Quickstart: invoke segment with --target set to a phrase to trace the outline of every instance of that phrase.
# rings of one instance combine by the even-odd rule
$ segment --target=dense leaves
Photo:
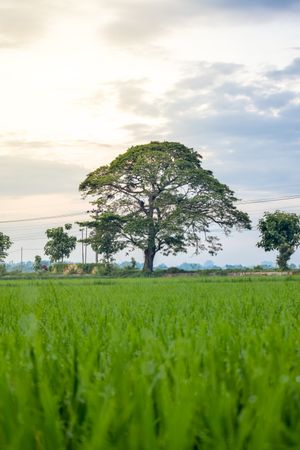
[[[100,167],[88,175],[79,188],[85,195],[92,197],[98,215],[107,214],[117,214],[122,222],[122,231],[119,235],[119,239],[128,246],[141,249],[145,256],[144,270],[152,270],[155,254],[160,251],[166,255],[185,251],[192,246],[196,252],[206,249],[213,255],[222,248],[217,236],[210,234],[210,225],[220,227],[227,235],[234,226],[239,229],[250,228],[250,221],[247,214],[238,210],[235,205],[236,199],[233,192],[224,184],[220,183],[211,172],[201,167],[201,156],[195,151],[177,142],[152,142],[149,144],[132,147],[118,157],[109,165]]]
[[[36,255],[34,259],[34,261],[33,268],[35,272],[37,272],[41,270],[42,266],[42,260],[41,256],[37,255]]]
[[[4,261],[8,254],[7,252],[11,246],[12,245],[12,241],[10,240],[9,236],[5,235],[4,233],[0,232],[0,263]]]
[[[102,214],[93,216],[91,221],[81,222],[78,224],[83,227],[87,227],[90,231],[89,236],[85,239],[79,241],[89,245],[91,245],[92,250],[96,253],[98,263],[98,255],[102,255],[102,260],[106,265],[111,265],[114,259],[114,255],[119,251],[123,249],[125,245],[124,241],[121,239],[122,225],[123,222],[121,217],[115,214],[109,213],[104,213]]]
[[[282,270],[286,270],[288,266],[287,264],[292,255],[299,246],[300,244],[300,217],[296,214],[279,211],[272,213],[265,213],[263,217],[259,222],[258,227],[261,235],[261,239],[256,246],[264,248],[267,251],[278,250],[279,254],[277,260],[278,265]]]
[[[72,224],[67,224],[63,227],[51,228],[46,231],[47,238],[49,239],[44,248],[45,254],[49,256],[52,262],[56,262],[60,261],[63,262],[65,257],[69,257],[73,249],[75,249],[77,240],[76,237],[68,235],[68,231],[72,228]]]

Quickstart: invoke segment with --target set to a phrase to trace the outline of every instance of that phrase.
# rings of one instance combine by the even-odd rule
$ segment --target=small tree
[[[109,266],[114,260],[114,256],[116,253],[124,248],[125,244],[120,238],[120,234],[122,229],[122,220],[118,215],[106,213],[100,216],[96,215],[91,217],[94,220],[79,223],[79,225],[88,227],[91,231],[87,239],[82,239],[81,242],[91,245],[92,250],[95,252],[98,260],[98,255],[102,255],[102,261]]]
[[[9,236],[5,235],[4,233],[0,232],[0,263],[3,263],[8,254],[7,252],[12,245],[12,241],[10,240]]]
[[[47,238],[49,239],[44,248],[45,254],[49,256],[52,262],[56,262],[60,261],[63,262],[65,257],[69,257],[71,253],[76,247],[77,238],[73,236],[69,236],[68,231],[71,230],[72,226],[71,224],[67,224],[63,227],[51,228],[46,231]]]
[[[261,239],[257,244],[258,247],[264,248],[266,252],[274,250],[280,251],[277,257],[277,264],[281,270],[288,270],[288,262],[291,257],[300,244],[300,217],[296,214],[279,211],[273,212],[275,213],[266,212],[259,222],[258,227]]]
[[[37,255],[36,254],[34,261],[33,268],[35,272],[39,272],[42,268],[42,261],[41,256]]]

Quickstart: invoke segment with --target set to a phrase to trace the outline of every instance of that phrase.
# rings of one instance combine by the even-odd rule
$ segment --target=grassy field
[[[0,450],[62,449],[107,450],[198,450],[202,449],[227,450],[300,449],[300,277],[287,279],[202,279],[198,278],[110,280],[0,281]]]

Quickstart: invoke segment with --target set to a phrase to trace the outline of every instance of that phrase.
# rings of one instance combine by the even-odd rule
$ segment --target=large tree
[[[293,254],[300,245],[300,218],[297,214],[279,211],[272,212],[274,213],[266,212],[260,220],[258,226],[260,233],[261,240],[257,244],[257,246],[262,248],[266,251],[278,250],[277,263],[281,270],[286,270],[288,267],[288,262]]]
[[[0,232],[0,263],[4,262],[4,260],[7,256],[8,255],[7,251],[8,251],[12,244],[12,243],[9,237],[2,232]]]
[[[73,236],[69,236],[68,231],[72,228],[72,224],[67,224],[63,227],[59,227],[48,229],[46,233],[48,240],[44,248],[45,255],[49,255],[52,262],[56,262],[60,261],[63,262],[65,257],[69,257],[73,249],[75,249],[76,245],[77,238]]]
[[[80,185],[80,189],[85,196],[92,197],[92,202],[98,215],[118,215],[123,226],[118,239],[125,245],[141,249],[144,254],[144,271],[152,271],[154,258],[158,251],[165,255],[186,252],[189,247],[195,247],[196,253],[206,249],[213,255],[222,248],[218,237],[210,233],[210,226],[218,227],[228,234],[233,227],[250,229],[250,221],[247,214],[238,210],[235,205],[236,199],[233,192],[224,184],[220,183],[213,175],[211,171],[201,168],[202,157],[195,151],[177,142],[150,142],[152,143],[132,147],[112,161],[109,165],[102,166],[90,173]]]

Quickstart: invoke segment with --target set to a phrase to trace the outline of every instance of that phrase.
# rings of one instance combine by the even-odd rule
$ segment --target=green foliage
[[[35,272],[39,272],[42,268],[42,260],[41,256],[37,255],[36,255],[34,259],[33,268]]]
[[[60,261],[63,262],[65,257],[69,257],[72,251],[76,246],[77,238],[73,236],[69,236],[67,231],[68,231],[72,228],[72,224],[67,224],[63,227],[51,228],[46,231],[47,238],[49,239],[44,248],[45,254],[49,256],[52,262],[56,262]]]
[[[117,267],[113,264],[107,264],[106,262],[104,263],[99,263],[96,265],[95,266],[93,270],[93,274],[99,276],[112,276],[117,274],[118,272],[118,267]]]
[[[98,255],[102,255],[102,261],[104,264],[111,265],[114,260],[114,255],[119,251],[123,249],[125,245],[123,241],[120,239],[121,235],[123,221],[121,217],[112,213],[105,213],[93,216],[91,221],[78,223],[82,226],[86,226],[91,230],[87,239],[83,239],[78,241],[91,245],[92,250]]]
[[[49,269],[51,273],[56,274],[63,274],[65,269],[68,267],[68,263],[52,263]]]
[[[74,264],[62,263],[56,263],[51,265],[50,270],[52,274],[57,275],[87,275],[104,276],[111,275],[118,276],[116,275],[122,271],[118,267],[113,264],[99,263],[95,264],[95,263]]]
[[[93,271],[96,266],[96,264],[89,263],[85,263],[83,264],[78,264],[82,269],[84,274],[92,274]]]
[[[232,280],[192,279],[85,280],[17,281],[0,283],[0,448],[12,450],[213,450],[228,450],[295,449],[299,447],[300,423],[300,365],[299,352],[300,278],[289,279]]]
[[[300,244],[300,217],[296,214],[279,211],[272,213],[267,212],[259,222],[258,227],[261,235],[261,239],[257,244],[258,247],[262,247],[267,251],[278,250],[279,254],[277,260],[278,265],[281,270],[288,270],[288,262],[291,257]]]
[[[243,228],[250,228],[250,221],[248,215],[238,210],[235,205],[236,199],[233,192],[225,185],[219,182],[210,171],[203,169],[201,165],[201,156],[195,151],[177,142],[152,142],[149,144],[132,147],[112,161],[110,165],[100,167],[88,175],[85,181],[81,182],[80,189],[84,195],[92,197],[99,219],[113,216],[119,227],[113,238],[122,246],[142,249],[145,259],[144,270],[153,270],[153,261],[157,252],[161,252],[165,255],[186,251],[191,245],[197,252],[206,249],[213,255],[222,248],[218,238],[210,233],[210,226],[220,227],[227,235],[232,227]]]
[[[5,275],[7,273],[5,264],[0,264],[0,277]]]
[[[281,270],[287,270],[288,268],[288,262],[293,254],[295,252],[296,248],[288,244],[282,244],[279,248],[279,254],[277,258],[277,263],[278,265]]]
[[[170,267],[164,270],[164,272],[168,274],[180,274],[185,273],[184,271],[177,267]]]
[[[108,275],[113,273],[118,269],[113,264],[101,263],[94,264],[92,263],[86,263],[84,264],[77,264],[77,266],[81,269],[84,274],[97,275]]]
[[[137,262],[134,257],[131,257],[130,266],[131,269],[136,269],[137,267]]]
[[[9,237],[2,232],[0,232],[0,263],[4,261],[8,254],[7,252],[12,245],[13,244]]]

